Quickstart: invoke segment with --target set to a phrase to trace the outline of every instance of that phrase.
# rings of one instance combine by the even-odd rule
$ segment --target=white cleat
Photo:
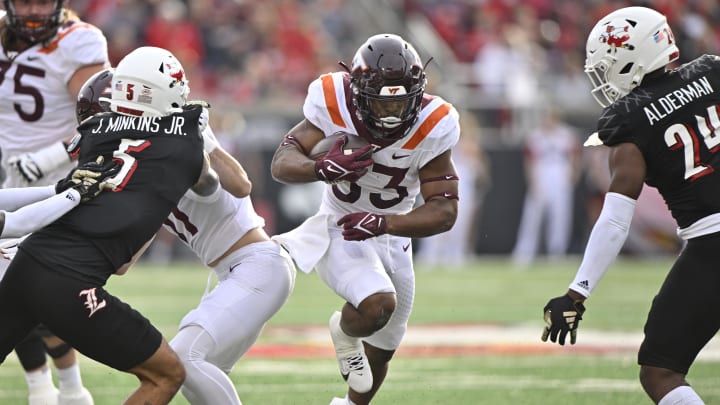
[[[360,339],[349,336],[343,332],[340,326],[341,313],[337,311],[331,316],[329,323],[329,328],[336,354],[341,374],[346,381],[349,387],[358,393],[364,393],[368,392],[372,389],[373,381],[372,373]]]
[[[58,395],[59,391],[54,386],[51,390],[35,393],[31,393],[28,397],[28,405],[58,405]]]
[[[94,405],[94,401],[91,394],[86,388],[82,387],[81,389],[72,391],[60,391],[57,404],[60,405]]]
[[[331,401],[329,405],[348,405],[348,403],[345,398],[340,398],[334,397]]]

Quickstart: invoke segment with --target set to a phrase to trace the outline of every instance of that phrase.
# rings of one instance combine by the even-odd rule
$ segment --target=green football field
[[[616,405],[649,403],[638,382],[635,352],[649,305],[670,264],[669,259],[618,261],[607,274],[587,305],[588,309],[580,327],[577,346],[563,348],[539,342],[542,308],[550,297],[564,293],[573,276],[579,259],[572,258],[565,262],[543,263],[529,269],[515,269],[504,259],[486,259],[462,268],[429,269],[418,265],[416,302],[407,337],[392,363],[388,378],[373,404],[611,404]],[[298,274],[294,292],[284,307],[271,321],[255,347],[237,364],[231,376],[245,405],[300,404],[327,404],[333,396],[344,396],[345,385],[338,373],[325,327],[328,316],[342,304],[314,275]],[[160,267],[139,264],[125,276],[112,278],[106,288],[145,314],[170,339],[183,315],[196,305],[208,282],[208,272],[199,265],[191,263]],[[108,368],[87,358],[81,358],[83,378],[97,405],[118,404],[136,387],[135,377]],[[691,370],[688,379],[708,404],[720,404],[720,346],[714,340]],[[26,404],[26,388],[21,368],[12,354],[0,369],[0,404],[15,405]],[[188,404],[179,394],[171,404]]]

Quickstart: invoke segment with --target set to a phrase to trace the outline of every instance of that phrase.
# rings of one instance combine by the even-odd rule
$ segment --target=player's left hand
[[[544,319],[546,324],[541,337],[541,341],[547,341],[548,336],[552,342],[557,342],[561,345],[565,344],[567,334],[570,333],[570,343],[575,345],[577,336],[577,330],[585,310],[583,303],[579,300],[575,300],[567,294],[550,299],[543,309]]]
[[[345,240],[354,241],[360,241],[387,233],[386,226],[386,219],[384,215],[366,212],[358,212],[345,215],[337,221],[337,225],[344,227],[342,233]]]

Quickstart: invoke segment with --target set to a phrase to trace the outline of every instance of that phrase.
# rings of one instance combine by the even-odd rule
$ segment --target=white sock
[[[703,405],[705,404],[695,391],[689,386],[679,386],[671,391],[662,398],[658,403],[658,405]]]
[[[50,391],[55,389],[51,371],[49,367],[46,366],[41,369],[25,373],[26,383],[27,381],[28,389],[30,394],[43,392]]]
[[[82,388],[82,381],[79,366],[77,362],[69,367],[62,369],[58,368],[57,371],[58,375],[59,389],[63,391],[74,391]]]

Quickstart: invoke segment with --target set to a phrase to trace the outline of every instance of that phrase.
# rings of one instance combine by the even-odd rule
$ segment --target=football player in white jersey
[[[341,311],[331,315],[329,326],[341,372],[350,387],[345,398],[334,398],[330,404],[368,405],[386,377],[390,360],[405,334],[414,296],[414,273],[412,259],[411,238],[428,236],[449,230],[455,222],[458,206],[458,178],[451,156],[451,150],[458,141],[460,133],[457,110],[442,98],[424,93],[426,82],[424,67],[413,46],[397,35],[381,34],[370,37],[358,50],[348,71],[324,74],[310,84],[303,109],[305,118],[288,133],[273,157],[271,171],[276,180],[287,184],[323,181],[327,183],[319,211],[294,230],[274,237],[288,250],[300,269],[308,273],[314,268],[325,283],[346,301]],[[351,152],[342,150],[342,139],[332,146],[324,156],[314,161],[308,158],[308,153],[322,138],[338,132],[365,138],[371,145]],[[415,207],[417,196],[423,197],[423,203]],[[371,158],[366,157],[369,148],[374,149]]]
[[[204,263],[214,271],[219,283],[202,297],[198,307],[189,312],[180,323],[178,334],[170,343],[185,367],[186,377],[181,391],[192,405],[207,404],[240,405],[240,400],[233,383],[228,376],[234,365],[258,338],[265,324],[285,303],[294,286],[295,268],[290,255],[264,232],[265,220],[255,212],[250,197],[252,184],[241,164],[219,145],[208,123],[209,118],[207,107],[200,118],[205,147],[213,170],[205,174],[181,199],[163,225],[190,247]],[[77,107],[77,115],[80,122],[98,112],[107,111],[110,107],[101,98],[108,91],[113,75],[110,69],[93,78],[81,91]]]
[[[166,228],[176,235],[194,251],[203,262],[214,271],[219,284],[203,296],[198,306],[187,314],[180,323],[180,330],[170,343],[185,366],[186,376],[181,392],[192,405],[226,404],[233,405],[242,404],[233,384],[228,376],[234,365],[258,338],[265,324],[285,303],[294,286],[295,267],[288,253],[276,242],[271,240],[263,229],[265,222],[254,210],[250,197],[251,183],[239,162],[217,144],[208,125],[203,133],[212,168],[218,173],[220,179],[202,187],[193,187],[182,198],[165,223]]]
[[[91,75],[109,65],[106,39],[96,27],[81,21],[73,11],[64,8],[64,0],[3,0],[4,10],[0,22],[0,125],[4,129],[0,132],[1,166],[7,175],[3,187],[45,186],[53,184],[71,170],[74,164],[66,150],[66,145],[76,132],[74,112],[76,96],[81,86]],[[92,399],[82,385],[74,351],[54,336],[48,336],[45,340],[58,371],[60,383],[60,404],[92,404]],[[23,343],[18,352],[27,374],[31,403],[37,400],[44,404],[56,391],[45,358],[39,339],[35,338]]]

